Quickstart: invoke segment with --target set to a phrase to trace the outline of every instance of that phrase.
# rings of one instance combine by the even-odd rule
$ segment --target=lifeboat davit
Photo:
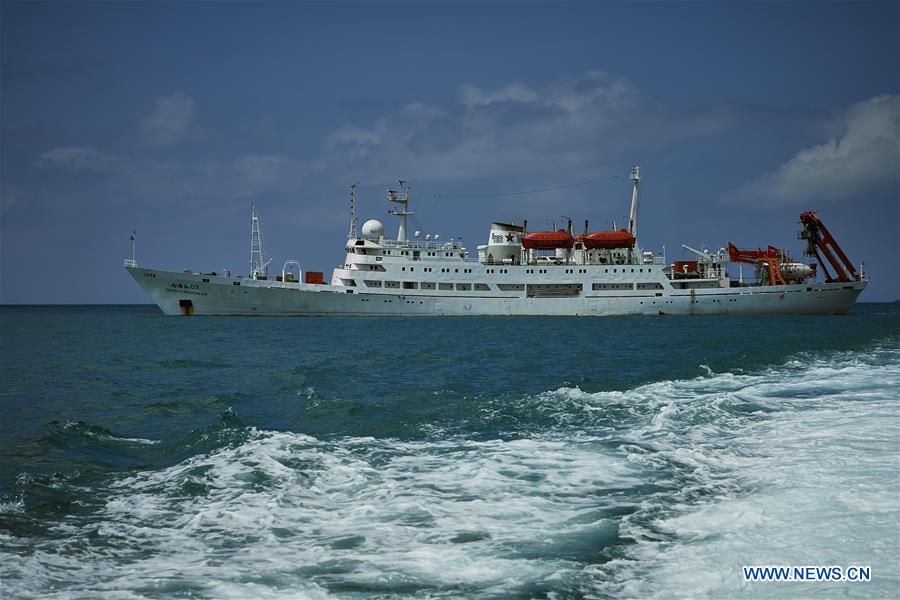
[[[635,244],[635,238],[626,230],[618,231],[603,231],[593,232],[589,234],[577,236],[577,239],[583,243],[585,248],[590,250],[595,249],[610,249],[633,248]]]
[[[574,238],[565,230],[559,230],[557,231],[542,231],[529,233],[522,238],[522,246],[526,249],[544,249],[571,248],[574,242]]]

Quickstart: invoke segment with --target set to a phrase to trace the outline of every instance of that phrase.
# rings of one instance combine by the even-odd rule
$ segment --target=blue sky
[[[329,272],[340,260],[348,223],[348,185],[359,179],[361,218],[378,217],[393,232],[383,191],[400,178],[412,181],[417,228],[445,239],[460,236],[471,250],[486,239],[490,220],[528,220],[532,230],[565,215],[603,227],[626,216],[631,187],[625,176],[541,194],[470,198],[455,196],[537,189],[625,174],[633,163],[643,166],[640,243],[680,259],[680,245],[784,246],[799,253],[797,216],[815,208],[854,262],[864,261],[872,280],[863,301],[900,299],[898,99],[900,67],[898,2],[684,3],[505,2],[55,3],[0,2],[0,301],[7,303],[112,303],[149,301],[121,267],[132,228],[138,231],[138,262],[149,267],[246,272],[249,252],[248,204],[255,201],[262,215],[267,252],[275,265],[296,257],[304,269]]]

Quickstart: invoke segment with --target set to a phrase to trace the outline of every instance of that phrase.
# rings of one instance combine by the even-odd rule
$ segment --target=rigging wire
[[[592,179],[580,182],[545,188],[517,191],[513,192],[445,195],[437,192],[424,192],[422,193],[434,199],[426,214],[430,214],[438,201],[445,199],[462,199],[493,198],[517,196],[556,191],[583,186],[598,182],[626,177],[629,175],[621,173]],[[423,229],[415,215],[412,216],[414,223],[419,230]],[[421,196],[417,197],[413,212],[417,209],[421,200]]]

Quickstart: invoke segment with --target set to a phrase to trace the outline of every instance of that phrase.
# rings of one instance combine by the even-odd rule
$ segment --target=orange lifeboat
[[[618,231],[603,231],[593,232],[589,234],[577,236],[577,239],[583,243],[585,248],[590,250],[595,249],[610,249],[633,248],[635,244],[635,238],[626,230]]]
[[[542,231],[529,233],[522,238],[522,246],[526,249],[544,249],[571,248],[574,242],[574,238],[565,230],[559,230],[557,231]]]

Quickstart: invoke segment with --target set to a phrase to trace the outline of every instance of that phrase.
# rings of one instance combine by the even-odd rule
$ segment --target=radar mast
[[[400,242],[408,242],[407,229],[407,217],[416,214],[408,210],[409,194],[410,188],[404,180],[398,180],[400,188],[400,194],[394,190],[387,191],[389,201],[403,206],[401,210],[389,210],[388,214],[400,217],[400,225],[397,240]]]

